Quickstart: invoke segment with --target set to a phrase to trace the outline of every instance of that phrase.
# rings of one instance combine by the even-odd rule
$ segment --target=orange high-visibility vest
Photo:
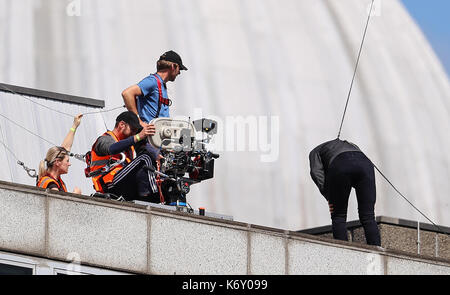
[[[36,186],[42,188],[46,189],[51,183],[53,183],[57,185],[59,191],[62,191],[67,192],[67,188],[66,188],[65,184],[60,177],[57,180],[52,177],[48,175],[44,176],[40,179],[39,180]]]
[[[114,177],[124,166],[123,164],[118,165],[112,168],[111,170],[103,172],[101,170],[107,165],[121,159],[120,154],[114,155],[99,156],[95,151],[95,147],[97,143],[98,139],[97,140],[92,147],[91,154],[90,173],[94,175],[92,178],[94,188],[97,192],[104,193],[105,191],[105,185],[112,182]],[[134,157],[134,146],[130,146],[132,147],[125,153],[126,157],[126,164],[130,163]],[[120,141],[118,139],[112,131],[108,131],[101,136],[111,136],[116,142]]]

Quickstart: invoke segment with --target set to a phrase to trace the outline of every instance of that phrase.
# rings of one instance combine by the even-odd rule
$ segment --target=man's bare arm
[[[80,124],[81,122],[81,118],[84,116],[81,114],[79,114],[74,117],[74,118],[72,127],[64,139],[62,144],[60,145],[68,151],[70,151],[72,147],[76,130]]]
[[[136,97],[142,95],[142,91],[138,85],[132,85],[126,89],[122,92],[122,96],[127,110],[133,112],[138,115],[138,112],[136,102]]]

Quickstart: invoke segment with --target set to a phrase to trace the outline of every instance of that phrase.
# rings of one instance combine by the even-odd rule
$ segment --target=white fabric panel
[[[37,98],[0,92],[1,106],[0,115],[0,138],[10,150],[0,144],[1,162],[6,164],[0,173],[0,180],[9,181],[31,185],[35,185],[35,179],[28,176],[25,170],[17,163],[17,159],[21,160],[29,169],[35,169],[38,173],[39,162],[44,159],[48,149],[55,145],[60,146],[73,123],[73,117],[56,112],[33,103],[29,100],[35,101],[40,104],[44,104],[50,108],[65,113],[74,115],[79,113],[98,112],[99,109],[75,105]],[[87,152],[95,139],[103,132],[105,128],[100,114],[91,114],[82,119],[83,124],[77,130],[71,153],[82,154]],[[88,196],[92,190],[92,180],[84,178],[85,163],[74,158],[70,158],[71,166],[67,175],[62,176],[70,192],[76,186],[80,187]]]
[[[328,206],[309,177],[308,152],[319,143],[336,138],[371,0],[240,0],[220,1],[198,0],[107,0],[44,0],[0,0],[0,82],[106,100],[105,110],[122,105],[121,91],[155,71],[156,59],[168,49],[178,51],[189,70],[167,85],[169,96],[175,102],[170,111],[173,117],[210,117],[219,121],[220,131],[215,142],[215,150],[222,155],[216,162],[215,178],[192,187],[188,200],[194,208],[202,206],[210,211],[234,216],[235,220],[294,230],[329,224]],[[355,142],[411,201],[437,223],[450,226],[449,202],[450,180],[450,140],[449,136],[450,88],[448,77],[425,37],[398,0],[375,1],[374,14],[370,23],[341,138]],[[72,122],[71,118],[44,109],[16,96],[0,93],[0,112],[55,143],[60,144]],[[0,118],[3,138],[23,162],[37,164],[50,146]],[[426,222],[377,174],[377,214]],[[105,128],[101,115],[88,115],[83,119],[75,140],[73,152],[85,152]],[[1,146],[0,158],[10,168],[1,170],[0,179],[30,184],[30,180]],[[87,194],[92,193],[91,184],[84,176],[83,163],[73,159],[70,174],[63,177],[71,190],[77,184]],[[67,104],[43,101],[49,105],[74,115],[87,109]],[[235,127],[238,119],[247,124],[244,146]],[[356,200],[352,192],[348,220],[358,218]],[[110,129],[121,109],[103,115]],[[79,8],[80,15],[68,16],[66,8]],[[271,126],[277,131],[272,139]],[[276,161],[263,162],[272,156]]]

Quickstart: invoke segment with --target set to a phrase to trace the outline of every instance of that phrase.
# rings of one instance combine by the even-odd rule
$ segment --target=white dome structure
[[[123,105],[121,92],[156,70],[156,61],[163,52],[170,50],[178,52],[189,69],[168,85],[169,96],[173,101],[171,116],[195,119],[202,117],[217,119],[220,128],[213,148],[221,157],[216,161],[214,178],[192,187],[188,200],[192,207],[232,216],[238,221],[292,230],[296,230],[330,224],[328,205],[309,176],[309,151],[322,142],[336,138],[371,0],[333,0],[240,0],[220,1],[198,0],[107,0],[36,0],[22,1],[0,0],[0,82],[104,100],[106,110]],[[406,197],[437,224],[450,226],[450,85],[447,75],[424,35],[398,0],[376,0],[340,139],[356,143]],[[0,113],[53,143],[59,144],[71,126],[70,116],[54,112],[16,95],[0,92]],[[0,138],[22,161],[36,169],[51,144],[33,136],[0,116]],[[393,190],[377,173],[376,214],[428,222]],[[77,132],[73,152],[83,153],[89,150],[96,137],[103,133],[106,124],[110,129],[121,109],[106,113],[85,115]],[[0,180],[34,185],[34,181],[17,165],[6,148],[0,145],[0,160],[6,164],[0,172]],[[93,193],[91,180],[84,177],[84,163],[73,160],[69,174],[63,177],[70,190],[78,185],[86,195]],[[32,100],[73,115],[94,109],[32,97]],[[356,199],[353,192],[349,202],[348,220],[358,219]]]

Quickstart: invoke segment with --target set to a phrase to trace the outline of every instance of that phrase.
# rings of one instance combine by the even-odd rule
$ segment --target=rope
[[[54,146],[58,146],[58,145],[53,143],[49,141],[37,134],[24,127],[10,119],[2,114],[0,114],[0,116],[4,118],[12,123],[17,126],[25,130],[31,134],[50,144]]]
[[[361,42],[357,59],[353,75],[351,82],[350,87],[347,98],[343,114],[340,125],[339,131],[337,137],[339,140],[341,132],[347,109],[348,104],[352,90],[353,85],[357,70],[362,50],[366,35],[368,26],[370,19],[374,2],[374,0],[372,0],[371,5],[364,32],[363,37]]]
[[[445,231],[436,224],[420,210],[401,193],[392,183],[380,170],[372,161],[372,164],[374,167],[380,174],[390,185],[403,199],[407,202],[418,212],[430,222],[441,232],[448,235]]]

